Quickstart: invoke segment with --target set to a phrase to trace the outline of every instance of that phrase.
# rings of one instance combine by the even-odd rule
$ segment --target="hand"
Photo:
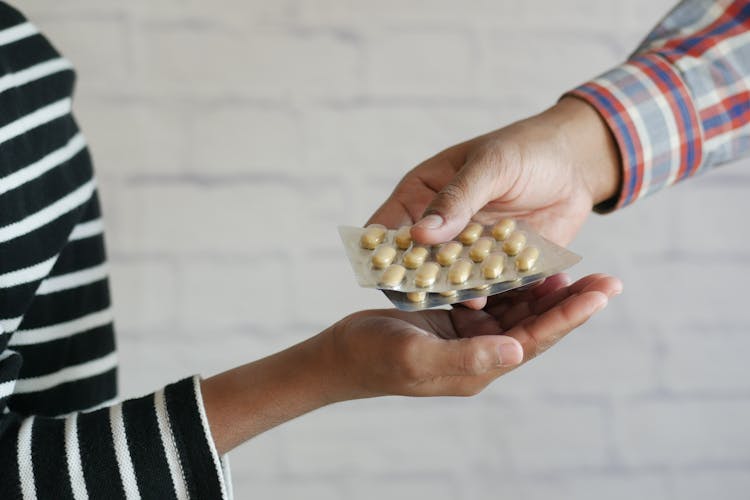
[[[566,275],[555,275],[536,287],[490,297],[485,309],[479,311],[463,308],[408,313],[396,310],[362,311],[347,317],[321,334],[332,372],[325,379],[333,382],[330,393],[335,401],[386,395],[429,396],[452,395],[466,396],[477,394],[495,379],[541,353],[605,306],[611,297],[621,292],[622,286],[618,279],[604,275],[588,276],[571,285]]]
[[[213,439],[221,455],[254,436],[305,413],[337,401],[391,394],[419,396],[476,394],[498,377],[538,355],[606,305],[609,298],[621,292],[621,283],[615,278],[604,275],[591,275],[569,286],[567,276],[555,275],[538,286],[491,297],[486,308],[480,311],[463,308],[407,313],[394,310],[364,311],[350,315],[318,335],[278,353],[203,380],[201,384],[202,399]]]
[[[370,220],[393,228],[419,221],[411,231],[416,241],[426,244],[440,243],[454,238],[471,219],[490,224],[505,216],[525,219],[545,237],[563,246],[572,240],[594,205],[611,198],[616,194],[621,179],[618,152],[608,128],[596,111],[583,101],[568,96],[543,113],[450,148],[429,159],[409,172]]]

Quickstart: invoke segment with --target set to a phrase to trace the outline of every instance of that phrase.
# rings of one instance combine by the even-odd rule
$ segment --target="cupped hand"
[[[540,354],[605,306],[610,298],[620,293],[622,286],[619,279],[596,273],[571,284],[565,275],[555,275],[539,285],[522,290],[490,297],[484,310],[473,310],[461,307],[450,310],[432,310],[414,313],[391,310],[362,311],[347,317],[324,332],[332,373],[329,380],[335,380],[337,399],[343,400],[388,395],[428,396],[477,394],[495,379]]]
[[[619,161],[615,144],[606,125],[594,109],[576,98],[565,98],[546,112],[450,148],[425,161],[407,174],[386,201],[371,217],[369,223],[380,223],[392,228],[416,223],[412,230],[413,239],[424,244],[436,244],[452,239],[472,220],[491,224],[503,217],[514,217],[526,220],[545,237],[561,245],[567,245],[578,231],[594,205],[614,196],[619,185]]]

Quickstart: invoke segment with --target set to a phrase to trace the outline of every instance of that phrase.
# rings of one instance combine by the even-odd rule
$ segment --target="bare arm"
[[[247,440],[277,425],[320,407],[339,401],[386,395],[429,396],[444,395],[472,395],[478,393],[492,381],[543,351],[606,305],[609,298],[621,292],[620,280],[602,275],[592,275],[570,285],[565,276],[557,275],[536,288],[493,297],[482,312],[461,308],[410,313],[393,310],[364,311],[348,316],[316,336],[281,352],[204,380],[201,387],[207,417],[218,452],[223,454]]]

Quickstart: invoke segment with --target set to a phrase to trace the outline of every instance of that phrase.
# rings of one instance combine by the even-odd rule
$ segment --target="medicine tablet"
[[[482,237],[477,240],[472,246],[469,252],[469,256],[473,261],[478,263],[483,261],[489,254],[492,249],[494,242],[493,238],[489,237]]]
[[[508,238],[515,229],[516,225],[515,221],[511,219],[503,219],[496,224],[492,229],[492,234],[495,239],[499,241],[503,241]]]
[[[471,273],[472,268],[472,264],[469,260],[461,259],[452,264],[448,272],[448,277],[451,284],[458,285],[465,283],[468,279]]]
[[[377,269],[381,269],[385,268],[390,265],[393,261],[397,253],[396,249],[390,246],[385,245],[378,248],[372,255],[372,265]]]
[[[437,252],[436,259],[440,265],[444,266],[448,266],[452,264],[458,257],[464,245],[456,241],[449,241],[451,242],[444,243]]]
[[[505,241],[503,245],[503,249],[505,253],[511,256],[517,255],[524,247],[526,243],[526,236],[522,231],[518,231],[511,234]]]
[[[538,248],[533,246],[529,246],[519,253],[516,259],[516,267],[518,271],[523,272],[528,271],[533,268],[539,256],[539,252]]]
[[[457,295],[457,291],[455,290],[449,290],[441,292],[438,294],[444,297],[452,297]]]
[[[424,288],[432,286],[436,280],[441,267],[436,262],[427,262],[417,270],[414,277],[414,281],[416,286]]]
[[[407,293],[407,299],[412,302],[416,303],[424,301],[426,297],[426,292],[411,292]]]
[[[486,279],[493,280],[499,278],[503,271],[505,259],[505,255],[501,253],[494,253],[486,258],[482,266],[482,276]]]
[[[486,290],[489,289],[490,285],[488,284],[481,284],[483,285],[479,285],[473,288],[473,290],[480,291]]]
[[[406,250],[411,244],[412,239],[410,233],[411,226],[403,226],[399,228],[394,237],[394,241],[399,249]]]
[[[481,235],[483,231],[483,226],[478,223],[472,222],[461,232],[458,238],[459,241],[464,244],[467,245],[473,244]]]
[[[385,226],[378,224],[372,224],[367,226],[360,239],[360,246],[363,248],[373,250],[384,241],[387,231]]]
[[[397,264],[393,264],[387,267],[381,276],[380,281],[380,285],[391,287],[398,286],[402,281],[405,275],[406,269],[402,266]]]
[[[424,247],[414,247],[404,253],[403,258],[403,264],[406,268],[411,269],[415,269],[422,265],[426,260],[429,254],[429,250]]]

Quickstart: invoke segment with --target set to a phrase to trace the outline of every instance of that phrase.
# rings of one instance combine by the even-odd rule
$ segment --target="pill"
[[[488,284],[481,284],[483,285],[479,285],[473,288],[473,290],[479,291],[483,291],[489,289],[490,285]]]
[[[458,257],[464,245],[456,241],[449,241],[451,242],[444,243],[437,252],[436,259],[440,265],[444,266],[448,266],[452,264]]]
[[[407,299],[412,302],[421,302],[425,300],[426,296],[426,292],[411,292],[407,293]]]
[[[539,251],[537,247],[531,246],[527,246],[524,250],[520,252],[516,258],[516,266],[517,270],[522,272],[531,270],[536,262],[539,256]]]
[[[464,259],[460,259],[452,264],[448,272],[448,277],[450,282],[455,285],[459,285],[465,283],[468,279],[471,273],[472,267],[472,263],[468,260]]]
[[[526,243],[526,236],[522,231],[518,231],[511,234],[505,241],[503,245],[503,249],[506,254],[513,256],[517,255],[524,247]]]
[[[493,280],[498,278],[502,273],[504,267],[505,255],[501,253],[493,253],[486,258],[482,266],[482,274],[484,278]]]
[[[394,240],[398,248],[402,250],[406,250],[411,244],[411,237],[410,232],[411,226],[403,226],[399,228],[394,237]]]
[[[483,261],[489,254],[492,249],[494,242],[493,238],[489,237],[482,237],[475,242],[472,246],[469,252],[469,256],[473,261],[478,263]]]
[[[372,255],[372,265],[377,269],[381,269],[385,268],[390,265],[393,261],[397,253],[396,249],[392,247],[387,245],[383,245],[378,248]]]
[[[415,272],[414,281],[416,286],[424,288],[432,286],[436,280],[441,267],[436,262],[426,262]]]
[[[405,275],[406,269],[402,266],[398,264],[392,264],[386,268],[382,275],[381,274],[380,283],[381,285],[391,287],[395,287],[401,283]]]
[[[469,245],[475,242],[481,235],[483,231],[483,227],[481,224],[473,222],[466,226],[466,227],[460,234],[458,238],[460,242],[466,245]]]
[[[422,265],[426,260],[429,254],[429,250],[424,247],[414,247],[404,253],[403,258],[403,263],[406,268],[411,269],[415,269]]]
[[[363,248],[373,250],[384,241],[387,231],[385,226],[378,224],[372,224],[367,226],[360,239],[360,246]]]
[[[515,230],[516,224],[513,219],[503,219],[496,224],[492,229],[492,234],[495,239],[499,241],[504,241]]]
[[[446,290],[448,291],[443,291],[438,294],[444,297],[452,297],[457,295],[457,291],[455,290]]]

